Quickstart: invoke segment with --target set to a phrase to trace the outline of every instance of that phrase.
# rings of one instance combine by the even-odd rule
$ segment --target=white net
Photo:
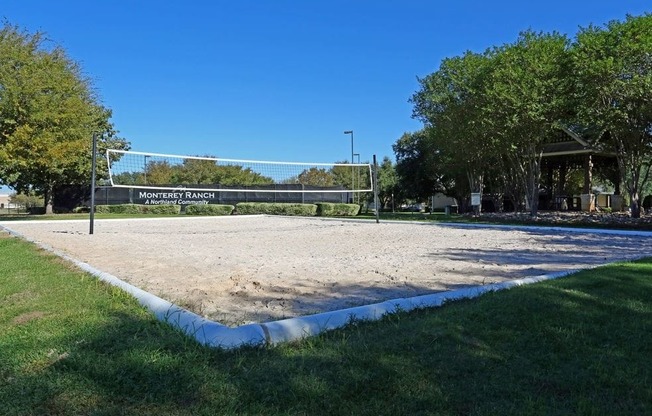
[[[371,164],[327,163],[302,163],[227,159],[211,157],[183,156],[108,149],[106,153],[109,170],[109,179],[112,186],[128,188],[146,188],[175,190],[181,188],[188,190],[215,190],[231,192],[278,192],[280,188],[285,192],[347,192],[360,193],[373,191]]]

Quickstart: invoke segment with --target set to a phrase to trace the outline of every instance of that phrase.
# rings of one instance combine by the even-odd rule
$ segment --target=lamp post
[[[353,192],[354,185],[354,169],[353,165],[354,161],[353,162],[354,157],[354,153],[353,136],[353,130],[344,131],[344,134],[350,134],[351,140],[351,154],[352,174],[352,190]],[[352,194],[352,202],[353,200],[353,193]]]

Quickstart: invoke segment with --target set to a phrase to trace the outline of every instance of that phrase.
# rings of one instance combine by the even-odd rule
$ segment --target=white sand
[[[99,220],[95,222],[95,235],[88,235],[89,222],[11,222],[4,225],[32,239],[42,242],[134,285],[224,324],[235,325],[247,322],[260,322],[333,310],[391,299],[496,282],[558,271],[574,269],[652,254],[652,239],[648,238],[577,233],[469,228],[410,223],[381,223],[281,217],[229,217],[140,220]]]

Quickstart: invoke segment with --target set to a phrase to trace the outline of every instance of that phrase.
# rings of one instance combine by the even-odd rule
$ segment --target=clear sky
[[[445,1],[427,0],[212,0],[189,1],[139,0],[0,0],[0,17],[27,30],[46,32],[51,40],[62,46],[92,80],[104,105],[113,110],[113,121],[121,136],[130,141],[133,150],[186,155],[213,155],[217,157],[308,162],[331,162],[351,159],[351,140],[344,130],[354,130],[354,152],[360,154],[362,161],[371,160],[373,154],[393,157],[392,145],[404,132],[417,130],[422,126],[411,118],[410,96],[418,89],[417,78],[436,71],[441,59],[514,41],[521,30],[556,31],[573,36],[578,28],[652,11],[650,0]]]

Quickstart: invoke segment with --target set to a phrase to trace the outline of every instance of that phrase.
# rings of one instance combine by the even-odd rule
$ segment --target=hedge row
[[[246,202],[236,204],[236,213],[246,215],[256,214],[279,215],[310,216],[315,216],[317,213],[317,205],[311,204],[289,203],[266,203]]]
[[[332,203],[317,203],[317,215],[322,216],[355,216],[359,214],[360,208],[359,204]]]
[[[231,215],[235,208],[233,205],[224,205],[209,204],[205,205],[190,205],[186,206],[185,213],[189,215],[209,215],[213,216],[226,215]]]
[[[180,214],[181,205],[148,205],[126,204],[121,204],[119,205],[98,205],[94,208],[96,213],[108,213],[131,214],[163,214],[176,215]]]
[[[310,204],[288,203],[238,203],[235,207],[231,205],[187,205],[184,212],[189,215],[229,215],[233,213],[244,215],[260,214],[275,215],[308,216],[354,216],[359,214],[360,206],[356,204],[344,204],[326,203]],[[122,204],[118,205],[98,205],[94,208],[96,213],[140,214],[145,213],[179,215],[182,208],[178,205],[151,205]]]

